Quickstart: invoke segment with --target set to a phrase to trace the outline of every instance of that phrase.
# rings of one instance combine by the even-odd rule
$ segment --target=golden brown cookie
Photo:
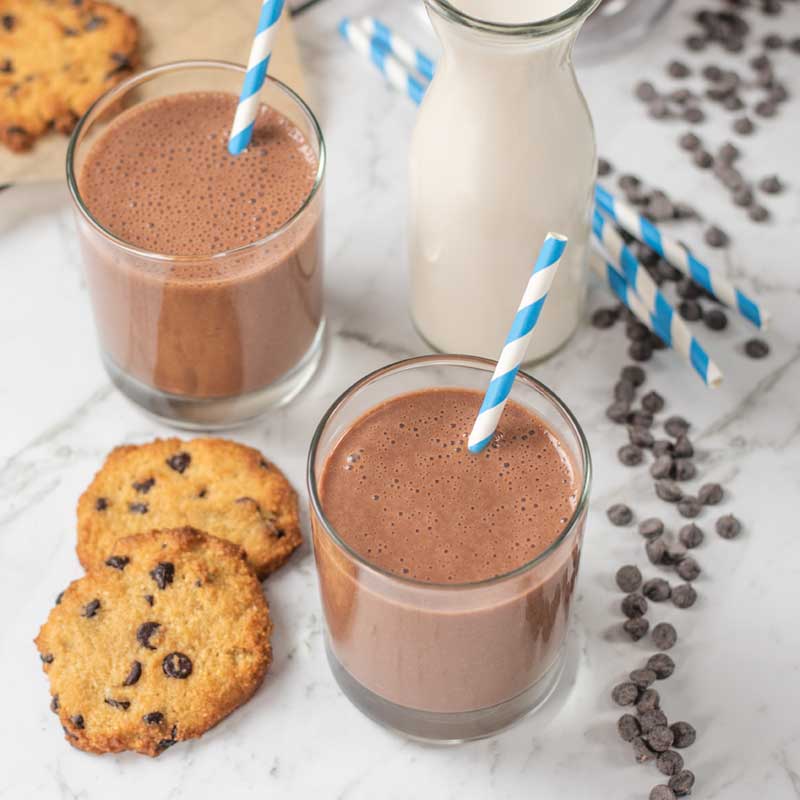
[[[115,542],[123,536],[158,529],[191,526],[232,542],[243,548],[259,577],[263,578],[283,564],[302,541],[299,526],[297,496],[283,474],[256,450],[232,441],[212,438],[184,441],[174,438],[137,446],[124,446],[114,449],[78,503],[78,557],[86,570],[101,565],[112,552]]]
[[[35,641],[50,682],[52,710],[57,713],[69,742],[79,749],[99,753],[134,750],[154,757],[178,741],[199,737],[251,697],[262,682],[271,660],[269,609],[258,581],[239,547],[190,528],[146,533],[120,540],[105,563],[67,587]]]
[[[138,63],[138,28],[136,20],[112,4],[95,0],[0,0],[0,141],[14,151],[28,150],[37,138],[52,127],[63,133],[69,133],[77,120],[102,93],[129,75]]]

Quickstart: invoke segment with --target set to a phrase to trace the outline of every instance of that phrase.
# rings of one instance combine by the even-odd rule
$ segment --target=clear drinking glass
[[[332,673],[345,694],[361,711],[379,723],[413,737],[433,741],[461,741],[490,735],[545,702],[561,676],[589,494],[591,469],[588,445],[575,417],[549,389],[525,373],[517,374],[510,397],[542,418],[559,438],[581,486],[575,512],[556,541],[541,556],[509,573],[483,581],[464,584],[435,584],[397,576],[373,565],[349,547],[327,518],[318,490],[324,462],[346,430],[368,410],[389,399],[409,392],[446,386],[485,391],[495,363],[478,357],[441,355],[414,358],[385,367],[359,380],[336,401],[320,421],[311,443],[307,475],[315,556],[325,621],[326,650]]]
[[[226,252],[176,256],[147,251],[121,239],[100,224],[80,194],[80,173],[84,160],[99,135],[124,111],[149,100],[179,93],[219,91],[239,95],[245,69],[238,65],[214,61],[185,61],[156,67],[128,79],[101,97],[78,123],[68,147],[67,171],[103,362],[110,377],[123,394],[145,410],[178,427],[210,429],[242,423],[295,396],[314,373],[321,356],[325,331],[322,294],[324,142],[317,120],[301,98],[280,81],[268,77],[260,94],[260,102],[281,112],[303,133],[317,160],[319,166],[310,193],[292,218],[267,237]]]

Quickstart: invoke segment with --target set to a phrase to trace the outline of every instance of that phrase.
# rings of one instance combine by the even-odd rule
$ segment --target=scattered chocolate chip
[[[670,417],[665,421],[664,426],[665,431],[672,437],[677,438],[688,433],[690,426],[689,422],[682,417],[676,415]]]
[[[766,221],[769,217],[769,212],[765,207],[758,205],[753,205],[748,210],[748,217],[755,222],[761,222]]]
[[[743,207],[748,207],[753,204],[754,198],[752,191],[747,185],[742,185],[733,192],[733,202],[737,205]]]
[[[649,328],[637,320],[630,322],[626,325],[626,335],[629,340],[634,341],[642,341],[648,338],[649,334]]]
[[[676,566],[676,571],[681,578],[686,581],[691,581],[696,579],[701,573],[701,569],[697,561],[691,557],[686,557],[679,562]]]
[[[147,494],[156,483],[155,478],[151,477],[143,481],[135,482],[131,485],[137,493]]]
[[[675,775],[681,771],[684,765],[684,761],[681,755],[673,750],[668,750],[661,753],[656,761],[656,765],[660,772],[667,776],[671,776]]]
[[[723,538],[728,539],[732,539],[738,536],[741,530],[741,523],[734,515],[730,514],[720,517],[715,524],[715,528],[718,534]]]
[[[191,456],[188,452],[180,452],[169,457],[166,461],[167,465],[172,469],[181,474],[185,471],[190,464],[191,460]]]
[[[668,786],[661,784],[652,787],[647,800],[676,800],[676,797],[674,793]]]
[[[687,77],[691,74],[691,70],[685,63],[678,60],[671,60],[667,66],[667,72],[671,77],[681,79]]]
[[[635,593],[629,593],[621,602],[621,610],[626,617],[631,618],[641,617],[645,615],[647,611],[647,602],[643,595]]]
[[[689,277],[684,277],[678,281],[676,291],[679,296],[684,299],[698,299],[703,293],[702,287],[701,287]]]
[[[656,647],[660,650],[667,650],[674,646],[677,640],[677,632],[672,624],[665,622],[661,622],[653,627],[651,636]]]
[[[106,559],[105,564],[110,567],[121,571],[125,568],[130,561],[130,558],[126,556],[121,556],[113,555]]]
[[[663,561],[667,551],[667,546],[662,536],[660,537],[648,542],[645,547],[647,556],[651,563],[657,565],[663,563]]]
[[[650,474],[653,478],[660,479],[664,479],[672,477],[674,470],[674,463],[673,459],[670,455],[666,454],[656,457],[649,469]]]
[[[148,725],[161,725],[164,721],[164,717],[163,713],[158,711],[153,711],[155,712],[150,712],[144,715],[142,719]]]
[[[628,416],[627,421],[631,426],[645,429],[649,428],[653,425],[654,419],[652,414],[646,411],[633,411]]]
[[[641,403],[643,408],[648,412],[652,414],[658,413],[664,408],[665,402],[663,397],[657,391],[650,391],[642,397]]]
[[[706,231],[704,235],[704,239],[709,246],[716,248],[724,247],[729,244],[729,237],[722,229],[716,226],[710,226]]]
[[[672,455],[674,448],[674,444],[668,440],[656,440],[653,445],[653,454],[656,458],[662,455]]]
[[[51,664],[54,660],[54,656],[50,652],[46,654],[40,654],[40,660],[45,664]]]
[[[634,705],[639,695],[639,689],[633,682],[627,681],[613,687],[611,695],[612,699],[617,705],[624,706]]]
[[[159,562],[156,566],[149,574],[160,590],[166,589],[167,585],[171,584],[174,579],[175,569],[173,564],[168,562]]]
[[[670,728],[665,725],[657,725],[647,733],[646,739],[650,747],[655,751],[660,753],[668,750],[673,745],[674,735]]]
[[[618,453],[618,458],[621,463],[626,466],[635,466],[641,464],[643,460],[643,453],[641,449],[632,444],[627,444],[619,448]]]
[[[614,387],[614,395],[615,399],[625,401],[630,403],[633,399],[635,395],[635,387],[631,382],[624,380],[619,380]]]
[[[719,331],[724,329],[727,327],[728,323],[727,315],[721,309],[713,308],[705,312],[703,319],[703,321],[708,328],[715,331]]]
[[[628,426],[628,432],[630,443],[637,447],[647,449],[652,448],[655,440],[652,434],[647,429],[636,426]]]
[[[657,653],[649,658],[647,664],[647,668],[653,670],[656,674],[658,680],[663,680],[669,678],[673,673],[675,669],[675,664],[672,658],[668,655],[664,653]]]
[[[129,672],[123,682],[122,686],[129,686],[135,684],[140,679],[142,672],[142,667],[141,662],[134,660],[131,664]]]
[[[662,602],[670,598],[671,592],[670,585],[665,579],[657,577],[647,580],[642,587],[642,592],[647,599],[656,602]]]
[[[696,106],[688,106],[683,113],[683,119],[693,124],[697,124],[705,121],[706,117],[702,109]]]
[[[703,531],[694,523],[690,523],[680,528],[678,535],[680,541],[686,548],[694,548],[698,546],[702,543],[704,536]]]
[[[94,599],[84,605],[82,610],[81,615],[86,618],[93,618],[97,613],[101,607],[100,599]]]
[[[713,156],[707,151],[703,149],[694,150],[693,159],[695,165],[703,169],[711,168],[714,163]]]
[[[632,619],[627,619],[622,626],[624,630],[634,642],[639,640],[644,636],[645,636],[649,628],[649,621],[644,617],[637,617]]]
[[[628,349],[628,356],[632,359],[639,362],[647,362],[652,356],[653,348],[651,342],[648,340],[642,340],[640,341],[632,341]]]
[[[643,714],[649,711],[657,709],[660,707],[660,696],[656,689],[648,688],[641,692],[638,698],[636,705],[638,713]]]
[[[689,583],[684,583],[672,588],[671,598],[674,605],[679,608],[684,609],[691,607],[696,602],[697,596],[696,590]]]
[[[155,650],[156,647],[149,642],[152,637],[158,630],[161,627],[159,623],[150,621],[141,624],[137,630],[136,637],[140,645],[150,650]]]
[[[621,424],[627,421],[628,415],[630,411],[630,404],[625,401],[614,401],[606,410],[606,416],[614,422]]]
[[[640,714],[640,725],[645,735],[658,726],[668,724],[667,718],[664,712],[660,709],[654,709]]]
[[[702,308],[696,300],[682,300],[678,306],[678,312],[684,320],[691,322],[701,319],[702,315]]]
[[[677,748],[682,749],[690,746],[695,742],[696,736],[696,732],[693,726],[687,722],[683,721],[679,721],[674,723],[670,726],[674,735],[674,741],[673,746]]]
[[[763,358],[768,355],[770,351],[769,346],[763,339],[753,338],[747,341],[744,346],[745,353],[751,358],[758,359]]]
[[[120,710],[127,711],[130,706],[130,701],[124,700],[119,700],[112,698],[105,698],[104,701],[107,705]]]
[[[666,479],[656,480],[655,487],[655,491],[658,497],[666,502],[677,503],[683,498],[683,492],[679,485],[673,481]]]
[[[98,497],[95,503],[95,509],[98,511],[103,511],[107,509],[109,504],[107,499],[104,497]]]
[[[69,720],[72,725],[77,729],[82,730],[85,726],[85,722],[84,717],[80,714],[70,716]]]
[[[695,518],[702,512],[702,505],[697,497],[686,495],[679,500],[677,506],[678,511],[684,518]]]
[[[771,175],[764,178],[759,182],[758,186],[760,190],[768,194],[776,194],[783,190],[783,185],[780,179],[777,175]]]
[[[640,727],[636,718],[631,714],[624,714],[617,720],[617,730],[619,735],[624,741],[629,742],[635,737],[640,735]]]
[[[631,383],[636,387],[641,386],[645,381],[646,375],[643,369],[637,365],[627,365],[622,368],[620,375],[621,380],[627,381]]]
[[[145,503],[129,503],[128,508],[131,513],[135,513],[144,514],[148,513],[149,509],[148,505]]]
[[[649,81],[641,81],[636,85],[635,90],[636,97],[644,102],[649,102],[657,98],[658,94],[654,86]]]
[[[635,592],[640,586],[642,582],[642,576],[639,568],[634,565],[623,565],[617,572],[615,577],[618,587],[623,591],[627,593]]]
[[[616,526],[625,526],[631,523],[633,518],[633,512],[627,505],[620,503],[613,505],[607,509],[607,516],[610,522]]]
[[[687,132],[680,137],[679,142],[680,147],[685,150],[691,152],[695,151],[702,146],[702,140],[695,134],[691,132]]]
[[[684,458],[675,459],[674,466],[674,478],[678,481],[687,481],[693,479],[696,475],[696,468],[694,463],[688,459]]]
[[[652,750],[647,743],[641,736],[636,736],[631,743],[633,745],[635,760],[639,763],[645,763],[654,759],[657,755]]]
[[[722,103],[724,108],[729,111],[740,111],[746,106],[738,94],[730,94],[723,99]]]
[[[192,663],[188,656],[179,652],[174,652],[169,654],[163,659],[162,665],[163,673],[169,677],[180,679],[188,678],[192,672]]]
[[[750,135],[754,130],[755,126],[750,118],[744,116],[736,119],[733,123],[733,130],[741,135]]]
[[[683,459],[691,458],[694,454],[694,448],[690,439],[684,434],[679,434],[676,439],[673,450],[673,454],[676,458]]]
[[[656,673],[652,670],[647,668],[633,670],[629,675],[631,682],[640,688],[645,689],[652,685],[657,679]]]
[[[666,541],[666,551],[662,559],[662,564],[669,566],[674,566],[687,556],[686,548],[680,543],[670,539]]]
[[[718,483],[706,483],[700,487],[698,494],[698,498],[703,505],[717,505],[722,501],[724,494],[723,487]]]
[[[607,159],[600,157],[598,159],[597,172],[598,176],[603,177],[609,175],[613,170],[613,169],[610,163]]]
[[[695,775],[689,770],[684,769],[672,777],[668,782],[669,787],[674,793],[675,797],[682,797],[690,794],[695,781]]]
[[[591,314],[591,324],[598,329],[607,329],[613,326],[617,320],[617,315],[615,310],[610,308],[598,308]]]
[[[731,164],[740,157],[740,152],[736,145],[730,142],[726,142],[718,149],[718,155],[721,160],[727,164]]]
[[[714,83],[721,81],[723,77],[723,71],[718,65],[709,64],[702,69],[701,74],[706,80]]]
[[[776,103],[770,100],[764,100],[757,103],[754,108],[756,114],[764,118],[771,118],[775,116],[777,112],[777,107]]]
[[[650,540],[654,539],[662,535],[664,531],[664,524],[662,520],[658,518],[653,517],[643,520],[638,527],[640,535]]]

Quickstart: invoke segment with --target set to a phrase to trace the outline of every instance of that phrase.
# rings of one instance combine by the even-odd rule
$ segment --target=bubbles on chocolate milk
[[[321,489],[324,507],[334,525],[353,547],[384,568],[399,573],[406,568],[413,578],[438,582],[479,580],[514,569],[538,555],[559,535],[575,508],[576,488],[571,464],[558,440],[541,421],[514,403],[507,407],[495,445],[477,457],[466,450],[466,439],[482,399],[475,393],[459,390],[434,390],[424,393],[407,395],[369,411],[355,427],[346,432],[326,465]],[[348,455],[359,452],[359,460],[348,464]],[[379,557],[375,552],[378,541],[382,544]]]
[[[227,135],[237,100],[233,95],[209,92],[177,95],[146,102],[123,113],[103,132],[92,148],[79,177],[80,192],[93,215],[112,232],[142,248],[173,255],[213,254],[258,241],[288,221],[304,203],[316,179],[317,159],[312,147],[300,130],[276,110],[263,108],[256,122],[251,147],[236,158],[227,153]]]

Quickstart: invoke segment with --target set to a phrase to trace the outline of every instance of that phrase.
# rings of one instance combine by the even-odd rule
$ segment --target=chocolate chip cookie
[[[39,632],[36,644],[51,687],[51,709],[58,715],[68,741],[79,749],[97,753],[132,750],[155,757],[178,741],[199,737],[251,697],[262,682],[271,660],[269,609],[256,576],[239,547],[190,528],[145,533],[118,541],[106,561],[69,586]]]
[[[102,93],[130,74],[138,63],[138,26],[134,19],[112,4],[95,0],[0,0],[0,141],[14,151],[29,150],[36,138],[52,128],[69,134],[77,120]]]
[[[190,526],[241,546],[259,577],[264,578],[284,563],[301,542],[296,494],[282,473],[255,449],[227,440],[210,438],[185,441],[174,438],[136,446],[124,446],[114,449],[78,503],[78,556],[85,569],[98,568],[114,551],[114,543],[123,536],[160,529]]]

